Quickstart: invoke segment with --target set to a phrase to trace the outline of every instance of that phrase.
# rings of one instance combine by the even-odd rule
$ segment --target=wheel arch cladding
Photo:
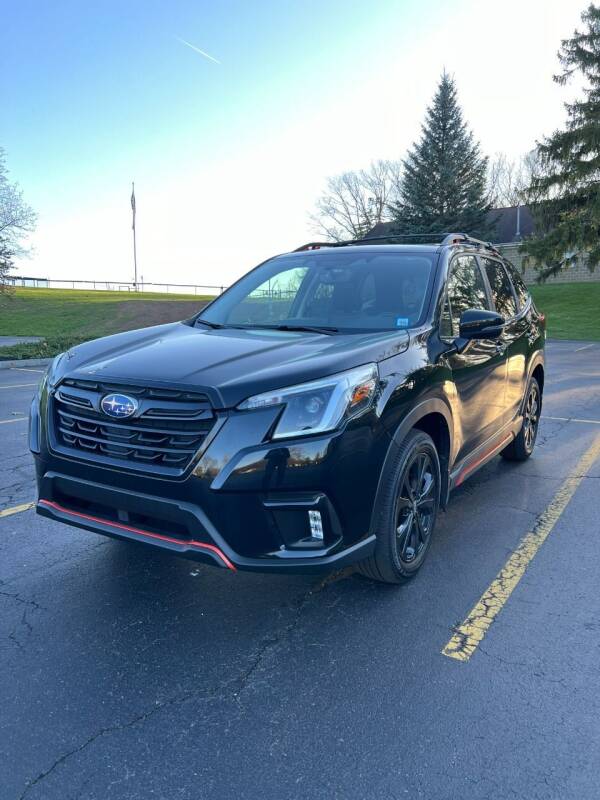
[[[371,519],[370,531],[373,531],[384,476],[399,446],[409,432],[414,429],[419,429],[431,436],[438,451],[441,475],[440,498],[440,508],[445,509],[447,504],[449,484],[450,460],[450,455],[452,451],[452,415],[448,406],[440,397],[430,397],[413,408],[399,424],[393,436],[380,473]]]
[[[421,430],[426,433],[432,438],[437,450],[440,463],[441,480],[440,495],[440,506],[445,509],[447,500],[449,476],[450,443],[450,431],[447,420],[442,413],[437,411],[427,413],[415,423],[414,428]]]
[[[540,388],[540,393],[543,393],[544,385],[544,368],[542,364],[538,363],[535,367],[532,373],[532,377],[536,379]]]

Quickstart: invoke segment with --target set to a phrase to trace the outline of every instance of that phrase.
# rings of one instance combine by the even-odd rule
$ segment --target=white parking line
[[[13,367],[12,366],[11,371],[22,371],[39,373],[43,373],[47,370],[42,369],[30,368],[21,368]]]
[[[29,383],[27,384],[9,384],[0,386],[0,390],[7,389],[21,388],[32,387],[38,386],[38,383]]]
[[[575,348],[574,352],[578,352],[589,348],[594,346],[594,343],[590,343],[578,348]]]
[[[6,424],[23,421],[27,421],[29,417],[25,416],[21,416],[23,417],[18,417],[13,419],[1,420],[0,419],[0,424]]]
[[[587,424],[595,424],[600,425],[600,420],[584,419],[563,417],[543,415],[543,419],[559,421],[573,422]]]

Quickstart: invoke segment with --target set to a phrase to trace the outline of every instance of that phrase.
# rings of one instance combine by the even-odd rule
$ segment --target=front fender
[[[440,463],[442,475],[441,498],[441,505],[444,509],[447,503],[449,484],[450,460],[454,451],[454,426],[451,408],[447,398],[437,395],[420,400],[402,419],[392,435],[379,478],[371,519],[370,534],[374,533],[376,522],[377,511],[380,507],[384,481],[401,444],[410,430],[428,415],[433,414],[440,414],[446,423],[449,441],[449,448],[447,456],[440,452]]]

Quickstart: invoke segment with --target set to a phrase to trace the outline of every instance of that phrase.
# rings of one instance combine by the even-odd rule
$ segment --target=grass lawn
[[[548,334],[549,338],[600,341],[600,282],[593,283],[575,283],[534,285],[529,287],[538,309],[546,314]]]
[[[154,293],[140,293],[28,288],[18,288],[9,296],[0,298],[0,335],[27,336],[40,336],[46,338],[44,343],[21,345],[0,349],[0,358],[19,358],[51,356],[79,342],[109,334],[186,318],[202,307],[212,298],[208,296]]]
[[[26,344],[0,349],[0,358],[38,358],[54,355],[80,342],[112,333],[183,319],[200,309],[212,298],[208,296],[153,293],[136,293],[50,289],[17,288],[11,296],[0,299],[0,335],[42,336],[46,340],[38,344]],[[547,315],[548,337],[563,339],[600,340],[600,282],[530,286],[537,307]]]

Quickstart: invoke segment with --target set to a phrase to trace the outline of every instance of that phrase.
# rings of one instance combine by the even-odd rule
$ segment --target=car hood
[[[378,362],[401,352],[408,347],[409,337],[405,331],[389,331],[369,333],[328,335],[303,332],[290,332],[267,330],[211,329],[195,328],[185,323],[174,323],[119,334],[88,342],[71,350],[62,361],[60,374],[84,379],[202,389],[210,396],[215,407],[228,408],[257,393],[311,380],[370,362]]]

